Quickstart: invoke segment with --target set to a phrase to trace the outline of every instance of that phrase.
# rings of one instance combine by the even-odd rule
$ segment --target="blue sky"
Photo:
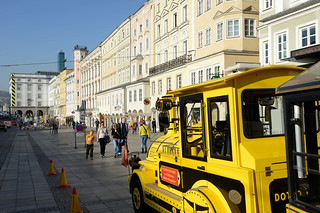
[[[8,91],[8,82],[10,73],[33,73],[39,70],[50,71],[57,71],[57,65],[53,64],[24,66],[16,66],[4,67],[3,65],[55,62],[57,61],[57,55],[60,50],[64,51],[67,61],[73,61],[73,49],[75,45],[80,45],[87,46],[89,51],[95,48],[101,42],[124,20],[140,8],[147,0],[120,0],[116,1],[112,0],[4,0],[0,2],[0,90]],[[66,68],[73,68],[73,62],[66,63]]]

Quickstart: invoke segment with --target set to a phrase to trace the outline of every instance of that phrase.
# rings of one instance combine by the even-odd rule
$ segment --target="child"
[[[94,139],[93,130],[91,130],[89,134],[86,137],[87,148],[86,151],[86,159],[88,159],[89,149],[90,151],[90,156],[92,161],[93,159],[93,149],[94,143],[93,145]]]

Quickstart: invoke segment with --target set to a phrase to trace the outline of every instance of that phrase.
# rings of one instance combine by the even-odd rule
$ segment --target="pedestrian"
[[[125,117],[122,117],[121,120],[121,124],[120,122],[119,126],[121,130],[121,143],[119,145],[119,151],[121,154],[122,150],[122,145],[123,147],[125,143],[126,145],[128,154],[129,152],[127,141],[128,131],[129,131],[128,124]]]
[[[38,130],[37,129],[37,122],[34,122],[33,127],[34,125],[34,131]]]
[[[105,138],[106,135],[109,135],[107,128],[105,128],[103,123],[101,123],[100,126],[100,128],[98,128],[97,133],[97,142],[101,143],[100,144],[100,153],[102,158],[106,157],[105,156],[105,149],[106,145]]]
[[[114,121],[110,120],[109,125],[109,126],[112,131],[113,127],[113,122]]]
[[[75,129],[75,122],[73,120],[72,123],[73,129]]]
[[[134,122],[133,125],[133,134],[136,133],[137,127],[138,127],[137,122]]]
[[[86,150],[86,159],[88,159],[89,152],[90,150],[90,156],[91,160],[93,160],[93,156],[94,142],[94,138],[95,138],[93,134],[93,130],[90,130],[90,132],[86,137],[86,141],[87,145]]]
[[[147,153],[147,139],[150,139],[150,134],[149,129],[147,125],[145,125],[145,121],[143,120],[142,119],[141,125],[139,131],[139,135],[141,139],[141,145],[142,153]]]
[[[113,137],[114,151],[114,157],[115,159],[117,155],[120,155],[119,149],[121,138],[121,130],[118,123],[114,123],[116,124],[113,124],[112,133],[111,133]]]
[[[99,123],[100,123],[98,119],[97,118],[95,122],[96,128],[96,133],[99,127]]]
[[[156,122],[155,118],[153,118],[152,125],[153,133],[156,133]]]

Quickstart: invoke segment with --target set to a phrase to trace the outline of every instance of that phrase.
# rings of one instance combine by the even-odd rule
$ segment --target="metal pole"
[[[75,129],[75,149],[77,149],[76,140],[76,135],[77,133]]]

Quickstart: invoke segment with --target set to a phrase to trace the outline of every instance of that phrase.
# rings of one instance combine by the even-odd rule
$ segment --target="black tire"
[[[134,180],[132,188],[132,202],[134,209],[136,213],[141,213],[146,212],[146,204],[144,203],[144,199],[143,194],[142,187],[140,182],[139,179],[135,179],[137,180]]]

